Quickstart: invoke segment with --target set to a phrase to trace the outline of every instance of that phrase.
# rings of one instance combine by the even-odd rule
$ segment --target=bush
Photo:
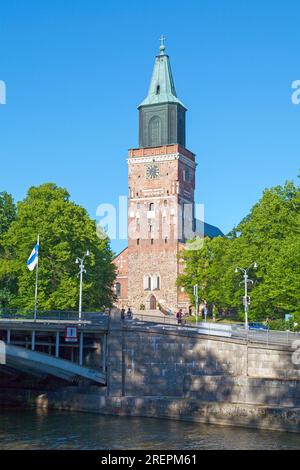
[[[291,322],[287,322],[283,319],[275,319],[277,320],[272,320],[269,322],[269,326],[271,330],[277,330],[284,331],[288,329],[290,330],[292,329],[290,323]]]

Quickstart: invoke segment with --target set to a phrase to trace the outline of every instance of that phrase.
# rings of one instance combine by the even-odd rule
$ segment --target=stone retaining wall
[[[242,340],[200,335],[193,331],[185,330],[176,331],[166,328],[147,327],[139,328],[126,324],[123,329],[117,327],[109,334],[109,366],[108,370],[109,384],[108,396],[170,396],[185,397],[192,393],[193,398],[203,399],[208,396],[229,401],[268,403],[273,399],[278,403],[287,398],[287,403],[298,406],[300,398],[300,367],[292,363],[292,355],[294,351],[286,347],[251,344],[247,344]]]
[[[30,406],[30,407],[72,411],[90,412],[102,414],[121,416],[133,416],[190,421],[219,425],[225,425],[294,432],[300,432],[300,409],[294,408],[231,403],[206,402],[197,400],[166,397],[107,397],[92,393],[79,393],[75,391],[53,392],[40,392],[21,390],[14,393],[10,390],[7,394],[7,398],[14,396],[14,405],[18,399],[19,406]],[[0,404],[4,401],[5,390],[0,390]]]

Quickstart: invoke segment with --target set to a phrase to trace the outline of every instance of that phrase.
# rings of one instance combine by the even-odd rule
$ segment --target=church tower
[[[163,310],[189,307],[186,295],[177,288],[176,281],[181,269],[181,264],[179,254],[187,239],[192,238],[194,230],[195,155],[186,149],[186,108],[177,96],[172,74],[169,57],[165,50],[164,38],[161,38],[160,53],[156,57],[148,94],[139,107],[139,148],[130,149],[128,160],[128,184],[129,188],[128,201],[128,248],[124,254],[127,264],[128,283],[126,290],[128,305],[135,309],[156,309],[161,306]]]
[[[139,119],[140,123],[139,134],[139,148],[158,147],[175,143],[185,147],[185,118],[186,108],[177,97],[168,55],[165,54],[165,46],[162,41],[160,49],[160,53],[156,58],[149,90],[148,95],[144,101],[139,105]]]

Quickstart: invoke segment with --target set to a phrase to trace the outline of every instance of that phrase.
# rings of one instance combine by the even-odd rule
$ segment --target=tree
[[[292,182],[288,182],[283,186],[278,186],[265,191],[260,201],[254,206],[249,215],[238,227],[240,235],[236,240],[237,249],[241,257],[246,256],[247,263],[256,260],[259,266],[256,276],[256,282],[252,294],[252,304],[251,311],[255,318],[260,319],[269,317],[281,317],[286,313],[300,311],[299,296],[295,293],[299,290],[300,260],[299,242],[300,226],[300,188],[295,186]]]
[[[236,267],[249,267],[255,260],[258,264],[258,270],[251,273],[250,277],[254,280],[254,284],[249,293],[251,297],[250,319],[281,318],[287,313],[300,314],[300,299],[299,295],[300,277],[300,188],[290,181],[283,186],[279,186],[264,191],[261,199],[252,209],[247,217],[233,230],[227,236],[213,239],[205,239],[202,250],[194,251],[186,250],[184,257],[186,264],[185,272],[178,280],[178,284],[185,286],[192,299],[192,285],[198,283],[200,287],[200,294],[203,300],[222,309],[237,311],[242,317],[243,313],[242,299],[243,295],[243,286],[240,282],[242,277],[234,273]]]
[[[6,192],[0,192],[0,240],[5,232],[7,231],[10,225],[16,218],[16,207],[13,201],[13,199],[11,195]]]
[[[0,192],[0,261],[3,254],[3,236],[8,230],[11,224],[16,218],[16,207],[13,200],[12,196],[6,192]],[[13,277],[8,275],[3,278],[0,287],[0,308],[8,305],[10,301],[11,297],[11,293],[14,287],[13,281],[14,281]]]
[[[8,230],[3,237],[3,246],[4,252],[0,268],[0,279],[1,285],[6,278],[14,279],[14,289],[10,289],[10,307],[32,309],[34,304],[35,272],[29,272],[26,266],[26,262],[39,234],[40,238],[39,277],[39,288],[38,305],[39,309],[46,310],[54,309],[58,310],[75,309],[78,305],[78,267],[75,262],[77,256],[82,257],[86,250],[90,250],[90,256],[85,262],[87,273],[84,278],[83,295],[83,308],[88,309],[99,310],[106,306],[110,306],[113,298],[112,287],[115,276],[115,269],[112,263],[113,256],[108,239],[99,239],[96,232],[96,224],[88,215],[85,209],[71,202],[68,192],[52,183],[48,183],[37,187],[31,187],[24,201],[17,203],[17,219],[13,221]]]

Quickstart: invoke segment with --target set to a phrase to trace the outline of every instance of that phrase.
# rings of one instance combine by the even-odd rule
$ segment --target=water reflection
[[[138,418],[115,417],[81,413],[71,413],[42,410],[0,410],[0,449],[96,449],[100,450],[121,449],[169,449],[173,450],[194,449],[300,449],[300,436],[296,434],[271,431],[261,431],[184,422]]]

